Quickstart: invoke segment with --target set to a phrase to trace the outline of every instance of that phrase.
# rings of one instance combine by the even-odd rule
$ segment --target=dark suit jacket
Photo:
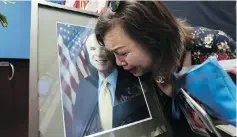
[[[115,96],[115,103],[113,109],[113,128],[123,125],[131,123],[137,121],[150,117],[148,110],[138,79],[122,69],[118,69],[118,75]],[[72,128],[73,137],[82,137],[86,135],[90,135],[102,131],[99,115],[98,102],[98,89],[97,91],[98,83],[98,76],[94,77],[88,77],[86,80],[80,81],[80,85],[76,97],[76,102],[74,110],[74,116]]]

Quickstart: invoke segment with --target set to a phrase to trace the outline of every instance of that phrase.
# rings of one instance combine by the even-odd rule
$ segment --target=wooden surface
[[[6,137],[27,137],[28,135],[28,103],[29,97],[28,99],[29,89],[29,60],[8,59],[3,61],[8,61],[13,64],[15,70],[15,74],[12,80],[10,82],[8,79],[8,75],[10,75],[11,71],[10,67],[4,67],[0,66],[0,105],[1,109],[0,114],[0,135]],[[0,60],[1,62],[3,59]]]

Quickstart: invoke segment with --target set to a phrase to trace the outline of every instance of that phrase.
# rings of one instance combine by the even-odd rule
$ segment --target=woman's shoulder
[[[218,56],[218,60],[231,59],[236,58],[235,52],[236,50],[236,45],[235,41],[231,38],[224,32],[220,30],[218,30],[202,27],[193,27],[192,30],[193,41],[192,42],[192,55],[193,63],[195,64],[199,64],[206,60],[210,55],[216,55]]]
[[[214,43],[215,37],[218,35],[226,35],[223,31],[219,30],[209,29],[211,28],[199,27],[192,27],[192,32],[193,42],[194,46],[199,47],[211,48]]]
[[[221,30],[212,29],[203,27],[192,27],[192,31],[193,43],[194,43],[196,47],[201,47],[212,48],[214,44],[222,44],[217,42],[221,42],[220,41],[225,43],[232,42],[236,42],[224,32]]]

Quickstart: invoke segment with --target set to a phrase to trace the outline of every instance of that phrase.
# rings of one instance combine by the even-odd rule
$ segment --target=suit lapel
[[[118,68],[118,75],[116,89],[115,95],[115,99],[114,106],[116,106],[128,100],[129,99],[130,99],[134,96],[132,92],[134,92],[134,84],[133,82],[137,80],[136,78],[132,76],[133,75],[121,69],[119,70]],[[135,89],[135,90],[139,91],[136,89]]]
[[[118,71],[117,85],[116,86],[115,97],[114,106],[116,106],[120,104],[121,103],[122,103],[121,99],[122,97],[121,93],[122,91],[120,90],[124,90],[126,85],[123,85],[123,81],[122,83],[123,79],[123,77],[121,71]]]

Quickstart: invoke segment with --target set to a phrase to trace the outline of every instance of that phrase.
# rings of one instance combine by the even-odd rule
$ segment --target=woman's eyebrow
[[[117,47],[115,48],[109,51],[114,52],[115,52],[123,47]]]

